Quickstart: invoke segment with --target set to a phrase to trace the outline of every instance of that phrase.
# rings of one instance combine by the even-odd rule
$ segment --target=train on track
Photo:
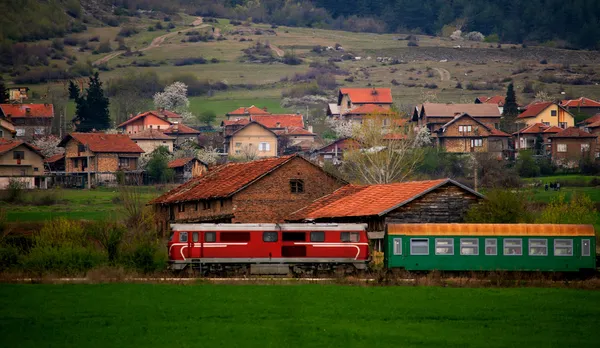
[[[557,272],[593,272],[596,268],[596,240],[593,225],[505,224],[387,224],[384,240],[384,267],[389,270],[426,271],[526,271]],[[204,274],[308,274],[313,275],[322,272],[348,273],[368,270],[371,259],[368,235],[364,224],[307,223],[303,224],[292,223],[288,224],[173,224],[171,237],[168,244],[170,268],[174,270],[195,269]]]

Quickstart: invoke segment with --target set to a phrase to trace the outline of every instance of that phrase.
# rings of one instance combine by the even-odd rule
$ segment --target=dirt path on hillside
[[[432,68],[440,75],[441,81],[449,81],[451,77],[451,75],[449,71],[443,68]]]
[[[278,55],[276,56],[283,57],[284,55],[284,51],[276,46],[275,46],[272,44],[270,44],[270,48]]]

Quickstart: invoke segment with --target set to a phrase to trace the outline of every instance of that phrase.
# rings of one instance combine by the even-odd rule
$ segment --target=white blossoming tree
[[[178,81],[166,87],[163,92],[158,92],[153,96],[155,108],[168,110],[179,114],[183,117],[184,121],[189,122],[195,118],[189,110],[189,100],[187,97],[187,85]]]
[[[49,135],[49,136],[38,138],[33,141],[32,144],[39,149],[43,156],[47,158],[55,155],[64,153],[64,148],[58,146],[61,140],[61,139],[53,135]]]

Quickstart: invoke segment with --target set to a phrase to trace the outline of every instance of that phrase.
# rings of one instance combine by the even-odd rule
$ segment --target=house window
[[[26,133],[24,128],[17,128],[15,129],[16,131],[16,136],[25,136],[25,132]]]
[[[209,210],[211,208],[210,201],[203,201],[203,209],[205,210]]]
[[[454,240],[451,238],[436,238],[435,241],[435,248],[436,246],[435,253],[437,255],[453,255],[454,253]]]
[[[236,142],[235,145],[235,147],[240,148],[242,145],[242,143],[240,142]]]
[[[304,184],[303,180],[299,179],[293,179],[291,180],[290,181],[290,185],[291,193],[303,193],[304,191]]]
[[[460,254],[463,255],[477,255],[479,254],[478,243],[478,239],[474,238],[464,238],[460,240]]]
[[[79,144],[78,147],[78,152],[85,152],[86,150],[86,149],[85,145],[81,144]]]
[[[185,203],[180,203],[178,206],[178,212],[185,212]]]
[[[357,232],[341,232],[340,238],[341,242],[358,242],[359,240],[359,233]]]
[[[129,168],[130,163],[130,159],[128,158],[119,158],[119,167],[124,168]]]
[[[591,244],[590,239],[582,239],[582,256],[590,256],[591,254]]]
[[[520,148],[526,148],[526,139],[524,138],[520,138]]]
[[[554,242],[554,255],[557,256],[573,256],[573,240],[571,239],[555,239]]]
[[[347,108],[351,108],[351,102],[349,99],[347,102]]]
[[[383,126],[388,126],[389,124],[389,118],[388,120],[387,118],[383,120]]]
[[[205,232],[205,242],[216,242],[216,232]]]
[[[557,117],[557,110],[551,110],[551,116],[555,117],[556,115]]]
[[[266,152],[266,151],[270,151],[270,143],[266,142],[263,142],[259,143],[259,151]]]
[[[13,154],[13,159],[19,160],[23,160],[24,158],[24,151],[14,151]]]
[[[470,125],[467,125],[463,126],[459,126],[459,132],[463,132],[467,133],[472,131],[472,126]]]
[[[324,242],[325,240],[325,232],[320,231],[318,232],[310,232],[310,241],[313,242]]]
[[[491,256],[496,255],[497,255],[497,240],[492,238],[487,238],[489,239],[485,239],[485,255]]]
[[[541,122],[546,126],[550,126],[550,122]]]
[[[242,152],[239,150],[235,150],[235,154],[239,154]]]
[[[567,152],[567,144],[557,144],[557,152]]]
[[[567,128],[567,123],[565,122],[559,122],[558,125],[560,128],[565,129]]]
[[[400,238],[394,238],[393,241],[393,254],[396,255],[402,255],[402,239]]]
[[[263,232],[263,242],[277,242],[278,240],[278,233],[276,232]]]
[[[483,140],[481,139],[471,139],[471,147],[482,147],[483,144]]]
[[[530,239],[529,242],[529,255],[532,256],[547,256],[547,239]]]
[[[586,151],[590,151],[590,144],[581,144],[581,150],[582,152]]]
[[[522,255],[522,239],[505,239],[503,242],[504,249],[503,253],[505,254],[503,255],[513,255],[518,256]]]
[[[429,255],[429,240],[427,239],[411,239],[410,241],[411,255]]]
[[[44,135],[45,133],[45,129],[43,128],[35,128],[34,131],[34,135]]]

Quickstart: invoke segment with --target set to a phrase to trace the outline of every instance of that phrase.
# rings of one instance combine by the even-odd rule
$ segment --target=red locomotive
[[[346,272],[366,269],[369,258],[368,238],[365,224],[171,224],[173,232],[168,244],[168,250],[170,265],[173,270],[182,270],[189,266],[204,273],[219,273],[233,271],[249,272],[253,274],[296,274],[326,271]]]

